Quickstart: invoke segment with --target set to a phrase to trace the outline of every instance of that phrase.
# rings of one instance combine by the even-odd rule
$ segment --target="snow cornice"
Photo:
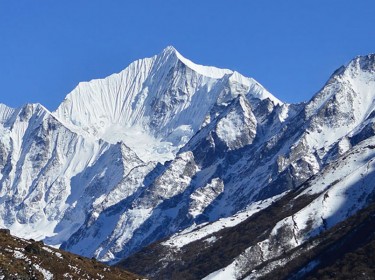
[[[198,64],[197,64],[186,58],[172,46],[167,46],[158,56],[158,57],[167,58],[171,58],[179,61],[192,70],[204,76],[216,79],[221,79],[224,75],[233,73],[233,71],[228,69],[221,69],[216,67],[210,66],[205,66]]]

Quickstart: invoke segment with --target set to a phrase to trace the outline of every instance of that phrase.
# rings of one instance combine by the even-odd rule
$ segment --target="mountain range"
[[[326,240],[334,235],[340,241],[365,223],[350,223],[350,218],[363,212],[369,215],[374,196],[375,177],[373,161],[375,157],[375,55],[358,56],[334,72],[325,85],[307,102],[295,104],[283,103],[256,81],[231,70],[198,65],[185,58],[174,47],[167,47],[158,55],[134,62],[121,72],[105,78],[81,83],[70,93],[55,111],[51,112],[40,104],[31,104],[15,109],[0,104],[0,227],[6,228],[19,237],[32,238],[74,253],[125,267],[139,274],[159,279],[256,279],[270,276],[289,264],[295,267],[285,275],[299,278],[318,270],[324,262],[316,256],[334,246]],[[348,232],[336,230],[344,222]]]

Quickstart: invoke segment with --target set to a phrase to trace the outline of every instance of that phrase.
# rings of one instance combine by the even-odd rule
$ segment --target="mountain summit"
[[[136,152],[145,161],[154,160],[163,161],[172,159],[179,148],[183,146],[189,138],[198,131],[211,108],[215,105],[229,100],[240,93],[262,99],[268,98],[278,104],[282,104],[253,79],[247,78],[233,71],[198,65],[185,58],[172,47],[167,47],[160,54],[153,57],[136,61],[119,73],[106,78],[79,84],[66,98],[54,114],[67,126],[76,131],[82,131],[111,143],[122,141]]]
[[[286,262],[285,255],[298,250],[307,251],[302,246],[370,205],[374,196],[373,171],[375,124],[375,62],[374,55],[358,57],[334,73],[321,90],[307,103],[287,104],[280,101],[257,82],[234,71],[198,65],[185,58],[172,47],[167,47],[158,55],[133,62],[123,71],[105,78],[81,83],[68,95],[55,112],[50,112],[40,104],[30,104],[14,110],[0,103],[0,225],[23,237],[34,238],[75,253],[112,263],[125,259],[122,264],[140,273],[158,278],[215,278],[236,279],[259,276]],[[203,257],[211,255],[218,258],[207,267],[196,262],[194,249]],[[153,266],[140,262],[142,258],[156,260]],[[227,250],[226,244],[232,244],[234,249]]]

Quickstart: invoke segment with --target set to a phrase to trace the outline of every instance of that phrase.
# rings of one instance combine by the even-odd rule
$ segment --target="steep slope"
[[[228,150],[222,154],[216,151],[212,154],[194,139],[183,148],[192,147],[196,162],[199,154],[203,156],[203,165],[211,166],[212,162],[219,161],[227,163],[219,177],[224,185],[222,193],[204,214],[211,220],[216,220],[218,213],[225,217],[230,216],[228,209],[235,210],[250,204],[252,200],[263,199],[297,187],[309,178],[305,191],[294,198],[300,207],[299,201],[303,202],[302,208],[293,209],[293,191],[273,207],[286,207],[286,212],[276,213],[272,220],[274,224],[265,223],[265,227],[259,229],[259,220],[252,221],[242,234],[238,227],[228,230],[229,235],[222,236],[206,228],[215,226],[192,226],[189,230],[176,235],[169,241],[150,248],[123,263],[130,266],[145,257],[148,267],[143,273],[153,276],[180,277],[196,279],[216,268],[228,267],[209,276],[209,278],[240,279],[267,260],[278,257],[357,212],[366,206],[373,194],[373,144],[374,127],[373,102],[375,95],[375,70],[374,55],[356,58],[346,67],[335,73],[323,89],[302,109],[289,119],[285,119],[282,127],[267,139],[263,138],[258,147],[256,140],[241,150],[241,155],[230,160],[233,155]],[[201,139],[213,139],[206,147],[218,147],[219,142],[210,129],[210,136]],[[264,210],[254,217],[269,221],[268,211]],[[209,266],[204,267],[203,263],[205,259],[210,259]],[[150,259],[156,262],[156,267],[148,263]],[[200,241],[194,241],[193,235],[199,236]],[[237,236],[243,236],[246,241],[240,241]],[[181,265],[176,264],[176,260],[181,260]],[[214,258],[220,258],[218,262],[213,262]],[[275,262],[273,266],[285,264]],[[226,150],[221,146],[218,151]],[[177,245],[182,241],[185,246]],[[192,255],[194,259],[185,259]],[[242,250],[241,255],[234,256]],[[193,241],[185,241],[191,237]],[[229,239],[235,234],[234,240]],[[251,187],[256,182],[256,188]],[[263,275],[255,273],[256,277]],[[263,169],[263,174],[258,172]],[[240,176],[245,172],[246,176]]]
[[[145,161],[156,159],[162,161],[172,159],[178,148],[184,144],[198,131],[211,107],[218,102],[222,103],[241,93],[263,99],[270,98],[276,103],[281,103],[253,79],[244,77],[233,71],[197,65],[183,57],[172,47],[167,47],[157,56],[136,61],[119,73],[103,79],[82,83],[68,95],[55,113],[58,118],[69,125],[112,143],[122,141],[130,147]]]
[[[195,223],[200,223],[206,219],[203,214],[208,209],[215,207],[216,200],[224,191],[224,183],[221,178],[220,164],[229,164],[225,162],[226,153],[240,154],[240,149],[251,144],[256,134],[257,122],[249,103],[245,97],[239,96],[228,104],[216,118],[197,133],[189,143],[194,144],[197,138],[201,140],[201,136],[214,131],[215,135],[220,146],[213,155],[214,161],[202,166],[200,162],[206,160],[196,156],[194,152],[181,150],[173,161],[152,171],[147,176],[153,180],[145,180],[142,187],[133,195],[125,198],[109,209],[102,212],[99,218],[81,228],[73,237],[63,244],[63,248],[80,254],[91,252],[98,258],[105,261],[116,260],[129,255],[152,242],[170,235]],[[105,222],[107,231],[103,236],[111,235],[104,240],[96,239],[97,233]],[[223,216],[234,214],[235,205],[227,207]],[[89,241],[94,240],[101,242],[99,247]],[[209,152],[204,150],[203,155],[209,156]],[[212,219],[217,218],[214,212]],[[231,131],[230,137],[225,136]],[[234,173],[228,173],[229,176]]]
[[[135,167],[139,165],[144,165],[129,148],[121,144],[112,145],[100,140],[91,139],[72,132],[59,122],[50,112],[40,105],[36,104],[30,104],[16,110],[11,110],[0,124],[1,141],[0,146],[0,164],[1,168],[0,185],[0,224],[21,236],[26,236],[30,238],[41,239],[48,237],[46,241],[50,244],[57,245],[64,241],[80,227],[85,222],[87,213],[91,211],[94,204],[103,199],[101,196],[109,193],[114,190],[126,174]]]
[[[306,265],[312,261],[326,239],[320,236],[333,227],[367,206],[373,201],[375,195],[374,174],[374,137],[370,137],[359,144],[352,150],[333,162],[297,189],[266,201],[253,203],[248,210],[226,219],[222,219],[211,224],[204,224],[176,234],[171,238],[161,243],[156,243],[123,261],[118,265],[149,276],[154,279],[164,278],[169,279],[202,279],[231,279],[255,279],[272,274],[271,278],[265,279],[276,279],[277,269],[283,270],[289,263],[298,262],[301,257]],[[318,241],[314,241],[318,235]]]
[[[232,151],[252,142],[244,135],[250,131],[255,137],[257,124],[249,103],[262,104],[271,108],[284,105],[251,78],[246,78],[235,72],[195,64],[181,56],[173,47],[168,47],[160,54],[151,58],[137,61],[120,73],[101,80],[82,83],[66,98],[57,111],[52,114],[40,104],[30,104],[18,109],[11,109],[4,105],[0,106],[1,126],[1,185],[0,224],[19,235],[42,239],[49,244],[57,246],[63,243],[63,247],[87,256],[95,256],[103,260],[110,261],[131,253],[157,239],[173,233],[191,224],[194,220],[181,221],[177,218],[174,226],[155,235],[156,230],[147,226],[153,219],[157,225],[159,219],[170,218],[170,212],[159,209],[176,195],[195,191],[199,185],[188,187],[194,172],[188,153],[173,157],[178,149],[202,127],[208,125],[212,120],[220,118],[221,138]],[[190,213],[204,210],[216,198],[217,193],[204,203],[191,207]],[[155,162],[171,158],[175,160],[163,166]],[[176,178],[174,183],[182,184],[175,190],[171,189],[171,178]],[[180,180],[181,167],[187,165],[184,179]],[[125,143],[130,145],[147,163],[143,162]],[[232,129],[238,125],[247,125],[244,130]],[[207,195],[208,187],[196,191]],[[231,138],[227,140],[225,134],[232,130]],[[143,228],[149,228],[143,235]],[[239,101],[232,101],[239,96]]]
[[[9,107],[5,105],[0,103],[0,123],[2,123],[6,122],[9,118],[14,112],[14,109]]]
[[[257,82],[232,71],[197,65],[183,57],[171,46],[158,55],[134,62],[123,71],[103,79],[82,83],[67,96],[56,112],[51,113],[42,106],[35,104],[13,109],[0,104],[0,224],[23,236],[33,237],[82,255],[113,263],[131,255],[154,242],[172,236],[164,245],[169,255],[175,249],[171,240],[183,240],[188,247],[190,242],[176,234],[198,233],[201,238],[214,233],[229,220],[232,227],[243,221],[244,217],[264,208],[277,198],[287,203],[283,195],[296,200],[294,209],[285,204],[284,216],[274,216],[270,225],[274,230],[260,236],[255,231],[252,239],[262,243],[263,261],[278,257],[283,250],[291,250],[319,233],[306,228],[305,212],[317,209],[324,197],[324,187],[329,187],[337,195],[324,198],[330,202],[308,219],[316,228],[323,231],[368,205],[364,202],[346,202],[345,194],[353,189],[354,198],[371,196],[372,186],[366,190],[358,187],[360,175],[371,181],[371,145],[365,141],[374,135],[375,55],[359,57],[334,73],[325,86],[309,102],[300,104],[284,104],[274,97]],[[228,265],[227,272],[238,266],[247,250],[259,252],[257,245],[244,242],[217,264],[199,272],[202,277]],[[279,228],[290,232],[296,223],[303,234],[277,248],[272,247]],[[313,184],[309,200],[299,199],[293,195],[307,180]],[[238,275],[246,275],[247,271],[244,267]],[[347,165],[342,167],[337,160],[343,161]],[[347,203],[349,209],[339,208]],[[216,237],[209,236],[215,245]],[[342,177],[342,184],[334,181]],[[210,226],[206,222],[218,222]]]
[[[374,229],[374,203],[372,202],[369,206],[360,211],[356,214],[323,233],[317,237],[310,240],[303,245],[288,253],[281,258],[289,260],[286,266],[278,267],[265,275],[262,279],[362,279],[372,279],[374,274],[374,244],[375,246],[373,227]]]
[[[151,242],[174,233],[178,229],[191,225],[195,221],[189,215],[184,219],[182,210],[177,216],[173,200],[177,202],[179,195],[190,196],[191,192],[210,184],[204,181],[189,186],[196,168],[189,153],[181,153],[174,161],[154,170],[146,168],[139,173],[133,172],[137,182],[126,180],[120,183],[118,187],[123,190],[132,189],[117,197],[117,202],[109,206],[102,203],[96,204],[91,212],[86,216],[86,223],[79,228],[74,235],[63,243],[63,248],[89,256],[93,255],[104,261],[112,261],[128,255]],[[167,48],[158,56],[151,59],[155,64],[149,76],[157,75],[163,78],[163,88],[156,87],[148,91],[151,97],[156,95],[160,102],[177,91],[181,93],[184,98],[183,104],[184,108],[179,114],[177,108],[169,108],[175,111],[165,118],[166,125],[153,132],[153,126],[149,117],[141,116],[133,122],[135,126],[143,122],[141,126],[148,129],[148,135],[152,134],[162,136],[170,132],[167,131],[169,124],[175,131],[168,135],[169,139],[179,131],[184,122],[190,123],[194,130],[198,130],[199,126],[206,126],[214,119],[220,118],[218,125],[222,141],[227,141],[229,150],[237,150],[253,141],[245,135],[250,132],[255,136],[258,121],[252,112],[250,102],[259,109],[259,118],[266,118],[275,106],[282,108],[284,115],[288,110],[288,106],[283,105],[253,80],[244,77],[239,74],[210,67],[198,66],[185,59],[173,48]],[[190,207],[189,214],[199,207],[201,212],[215,200],[215,194],[207,203]],[[161,229],[148,226],[152,224],[158,225],[160,220],[167,220],[171,222],[171,227]],[[197,79],[203,84],[187,90],[186,85],[192,83],[192,79]],[[99,99],[110,101],[111,90],[101,89],[96,94],[106,92],[106,96]],[[110,77],[106,79],[89,82],[95,84],[100,83],[117,84],[109,81]],[[129,75],[138,62],[123,71],[121,75]],[[66,99],[83,97],[74,91]],[[171,141],[170,145],[175,149],[182,144]],[[59,114],[67,101],[55,112],[61,118]],[[68,123],[67,125],[76,131],[80,129]],[[225,138],[230,129],[232,134],[230,139]],[[104,223],[108,224],[104,233],[101,229]],[[159,149],[163,157],[168,151]],[[166,68],[168,71],[168,78],[163,77]],[[246,125],[243,130],[234,127]],[[161,160],[158,156],[150,155],[156,160]],[[133,134],[131,126],[126,131]],[[185,141],[189,140],[190,135],[185,135]],[[180,180],[182,174],[186,174],[185,179]],[[151,108],[150,112],[155,113],[156,108]],[[129,102],[127,94],[124,103]],[[127,108],[126,113],[131,112],[131,108]],[[81,103],[91,105],[89,101]],[[106,137],[98,133],[97,137]],[[95,92],[85,93],[90,96]],[[110,122],[121,122],[114,119]],[[152,181],[146,178],[157,178]],[[135,147],[136,151],[143,147]],[[226,215],[234,212],[229,210]],[[212,91],[208,85],[212,84]],[[233,101],[235,97],[240,101]],[[78,123],[77,119],[71,123]],[[177,113],[182,116],[175,117]],[[172,205],[170,210],[167,205]],[[151,162],[148,166],[154,166]],[[131,173],[128,177],[133,178]],[[110,130],[114,131],[112,125]],[[161,120],[160,115],[157,120]],[[193,119],[190,114],[194,115]]]
[[[125,279],[141,279],[142,277],[136,275],[117,268],[107,266],[92,259],[88,259],[46,246],[41,242],[37,242],[34,240],[28,240],[22,239],[12,236],[4,229],[0,229],[0,240],[1,244],[0,251],[0,278],[3,279]]]

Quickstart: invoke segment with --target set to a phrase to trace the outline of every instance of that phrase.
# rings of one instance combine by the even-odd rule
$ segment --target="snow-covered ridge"
[[[15,111],[15,109],[9,107],[1,103],[0,104],[0,123],[2,123],[6,121]]]
[[[224,228],[234,227],[235,226],[247,219],[254,214],[257,213],[271,205],[274,202],[284,195],[282,194],[268,199],[250,204],[246,209],[241,211],[237,213],[232,216],[226,218],[222,218],[212,223],[195,224],[184,230],[173,235],[166,241],[160,244],[161,245],[174,248],[181,248],[186,245],[197,240],[204,238],[217,232]],[[211,242],[208,239],[207,242]]]
[[[263,273],[270,272],[263,268],[259,271],[253,270],[257,265],[272,258],[276,259],[275,263],[278,265],[277,257],[300,245],[346,219],[368,205],[374,192],[373,182],[375,174],[374,162],[375,154],[374,147],[370,144],[374,141],[373,137],[362,142],[338,160],[334,162],[324,170],[310,182],[311,187],[307,187],[306,189],[293,199],[294,200],[304,196],[307,197],[315,194],[319,194],[316,198],[297,212],[279,221],[272,230],[266,239],[247,249],[233,261],[230,265],[211,274],[204,278],[205,280],[222,279],[242,279],[245,273],[251,274],[244,279],[257,279],[261,277]],[[256,253],[254,248],[261,249],[262,255],[262,260],[256,260]],[[288,238],[281,238],[283,231],[286,236],[286,228],[291,229]],[[316,244],[311,247],[318,245],[318,241]]]
[[[239,84],[248,88],[248,92],[255,97],[262,100],[268,98],[276,104],[282,105],[284,103],[264,89],[264,87],[258,82],[255,79],[244,76],[238,72],[227,69],[223,69],[211,66],[205,66],[197,64],[188,59],[184,57],[172,46],[168,46],[164,51],[170,52],[176,55],[179,60],[188,67],[201,75],[217,79],[223,78],[225,75],[229,77],[229,81],[233,84]]]
[[[310,100],[306,107],[307,116],[311,116],[315,112],[321,108],[324,104],[339,93],[346,93],[345,91],[350,89],[352,85],[356,91],[361,91],[366,86],[371,88],[369,84],[375,81],[374,75],[375,69],[375,54],[371,54],[364,56],[359,56],[350,61],[347,65],[341,67],[335,71],[321,91]],[[365,92],[361,92],[360,97],[371,99],[372,97],[370,93],[369,94],[367,88]],[[363,106],[372,105],[365,102],[361,105]]]
[[[274,97],[257,82],[238,73],[227,69],[198,65],[185,58],[174,47],[168,47],[156,56],[135,61],[118,74],[114,74],[106,78],[80,83],[65,99],[53,114],[71,129],[79,133],[87,134],[111,143],[123,142],[131,148],[145,161],[155,160],[163,162],[172,158],[176,153],[200,128],[205,118],[216,103],[229,101],[240,94],[246,95],[249,99],[255,98],[260,100],[268,98],[276,104],[283,104],[278,99]],[[136,140],[141,138],[147,140],[140,143]]]
[[[233,71],[228,69],[221,69],[216,67],[199,65],[184,57],[172,46],[168,46],[164,51],[164,52],[168,52],[172,54],[175,54],[178,59],[184,64],[191,69],[202,75],[213,78],[218,79],[223,77],[224,75],[233,73]]]
[[[335,74],[327,85],[308,104],[294,105],[284,104],[273,96],[256,81],[229,70],[198,65],[186,59],[171,46],[158,55],[136,61],[121,72],[105,78],[81,83],[66,98],[59,108],[52,114],[39,104],[31,104],[15,110],[0,104],[0,225],[25,236],[42,239],[53,245],[63,244],[67,250],[106,261],[116,261],[137,251],[152,242],[173,235],[174,243],[186,244],[216,232],[221,228],[234,226],[270,203],[275,196],[297,187],[311,176],[319,174],[325,166],[374,133],[375,81],[373,57],[358,58],[345,68]],[[366,170],[375,171],[372,164],[358,168],[358,173],[340,166],[358,179]],[[337,191],[328,200],[338,204]],[[362,159],[374,158],[373,151],[363,155]],[[216,241],[211,237],[206,241],[212,245]],[[318,186],[327,181],[315,179]],[[360,158],[357,152],[352,157]],[[176,246],[167,246],[172,251]],[[352,181],[344,179],[345,184]]]
[[[364,71],[373,72],[375,71],[375,53],[374,53],[366,55],[358,56],[350,62],[347,68],[356,68]]]

